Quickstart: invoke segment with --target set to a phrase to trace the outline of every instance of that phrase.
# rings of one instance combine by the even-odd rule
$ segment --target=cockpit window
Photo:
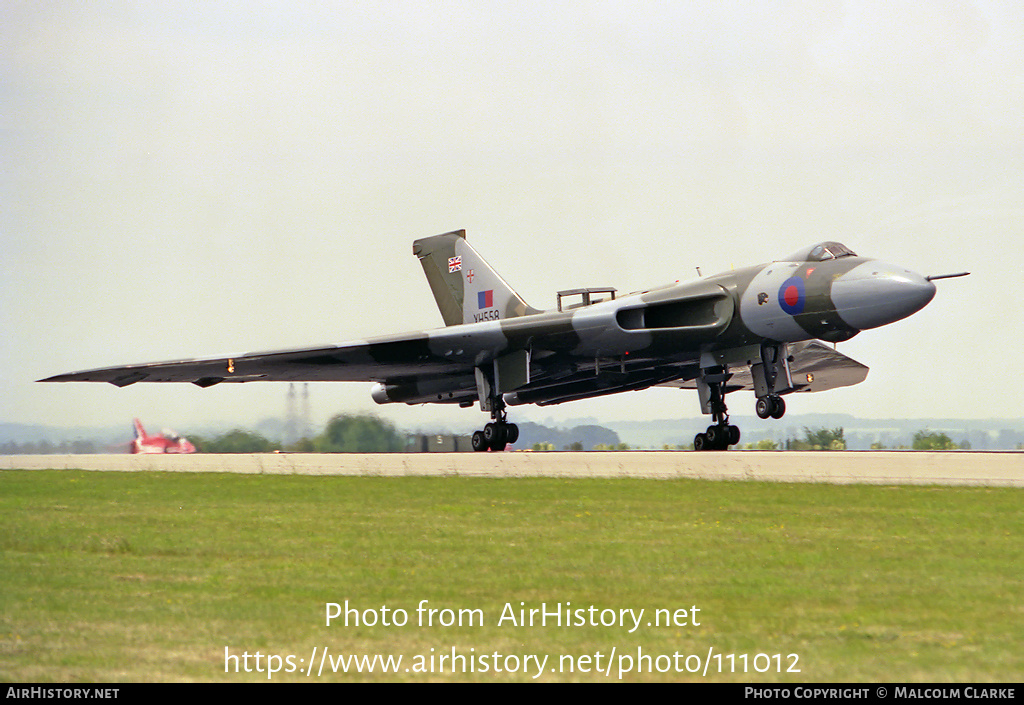
[[[823,257],[823,259],[836,259],[849,256],[857,256],[854,252],[841,243],[835,242],[828,242],[821,245],[821,246],[829,256]]]
[[[784,261],[804,261],[819,262],[851,256],[857,256],[854,252],[841,243],[830,241],[817,244],[808,249],[793,254]]]

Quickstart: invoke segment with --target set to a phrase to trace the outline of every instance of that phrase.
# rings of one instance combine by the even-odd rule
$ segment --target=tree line
[[[392,424],[370,414],[338,414],[331,419],[320,434],[285,445],[255,432],[239,429],[215,436],[187,434],[200,453],[260,453],[276,451],[329,453],[334,452],[392,452],[406,450],[406,436]],[[742,448],[752,450],[847,450],[843,427],[812,429],[804,426],[802,438],[790,438],[781,443],[768,439],[744,444]],[[0,445],[0,455],[31,454],[76,454],[102,452],[90,441],[76,441],[57,444],[42,441],[25,443],[8,442]],[[914,434],[911,448],[900,446],[893,448],[932,451],[971,449],[969,441],[954,442],[946,433],[921,430]],[[583,451],[589,446],[593,450],[631,450],[630,445],[620,442],[599,443],[592,445],[578,440],[562,446],[564,450]],[[539,442],[532,445],[534,451],[554,451],[559,447],[552,442]],[[664,450],[693,450],[690,445],[663,445]],[[887,449],[881,443],[874,443],[872,449]]]
[[[847,450],[843,427],[812,429],[804,426],[804,438],[788,438],[784,444],[785,450]],[[966,439],[956,443],[945,433],[922,430],[915,433],[910,447],[900,446],[891,449],[900,450],[909,449],[927,451],[968,450],[972,447]],[[774,441],[768,439],[753,443],[749,443],[743,446],[747,449],[770,450],[777,450],[781,447]],[[882,444],[876,442],[870,447],[874,450],[882,450],[887,448]]]
[[[287,452],[388,452],[405,450],[405,437],[394,425],[375,416],[367,414],[354,415],[340,414],[332,418],[321,433],[311,438],[303,438],[287,446],[250,431],[239,429],[214,437],[192,435],[188,436],[200,453],[259,453],[279,450]]]
[[[847,445],[843,427],[814,429],[804,426],[802,438],[788,438],[782,444],[769,438],[747,443],[742,446],[744,450],[779,450],[818,451],[827,450],[832,451],[847,450]],[[901,446],[893,449],[907,449],[931,451],[970,449],[970,443],[966,440],[956,443],[945,433],[923,430],[914,434],[912,447]],[[617,444],[601,444],[593,446],[592,450],[631,450],[630,445],[623,443]],[[693,450],[693,443],[678,445],[664,444],[662,450]],[[538,443],[533,446],[533,451],[554,451],[557,447],[551,443]],[[577,442],[566,446],[562,449],[572,451],[581,451],[585,449],[582,443]],[[874,443],[871,449],[886,449],[881,443]]]

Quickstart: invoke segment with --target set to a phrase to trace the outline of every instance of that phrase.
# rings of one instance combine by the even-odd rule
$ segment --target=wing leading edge
[[[410,376],[444,376],[473,369],[469,363],[433,352],[429,334],[415,334],[406,336],[391,336],[336,345],[286,351],[246,354],[234,357],[149,363],[89,370],[54,376],[40,382],[106,382],[122,387],[139,382],[190,382],[203,388],[223,382],[278,381],[379,381]]]

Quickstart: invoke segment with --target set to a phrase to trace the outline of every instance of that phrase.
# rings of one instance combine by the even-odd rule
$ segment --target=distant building
[[[472,452],[471,437],[446,434],[407,434],[405,452]]]

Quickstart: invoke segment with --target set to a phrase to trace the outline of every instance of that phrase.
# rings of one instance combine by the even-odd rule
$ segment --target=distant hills
[[[585,450],[590,450],[600,444],[611,446],[620,444],[620,437],[615,431],[603,426],[592,424],[577,425],[569,429],[554,428],[531,422],[517,423],[520,429],[520,438],[514,447],[521,448],[531,448],[536,444],[551,444],[557,450],[571,448],[575,443]]]
[[[731,421],[739,426],[742,432],[741,444],[766,439],[774,440],[782,445],[787,438],[803,438],[805,428],[843,428],[848,450],[867,450],[874,443],[880,443],[888,448],[910,447],[915,432],[923,430],[946,433],[956,444],[966,440],[974,450],[1017,450],[1024,442],[1024,419],[996,419],[976,420],[954,419],[862,419],[846,414],[787,414],[782,420],[762,420],[756,417],[732,416]],[[622,421],[605,423],[632,446],[659,448],[666,444],[672,445],[692,443],[694,435],[708,426],[709,416],[704,418],[668,419],[649,421]]]

